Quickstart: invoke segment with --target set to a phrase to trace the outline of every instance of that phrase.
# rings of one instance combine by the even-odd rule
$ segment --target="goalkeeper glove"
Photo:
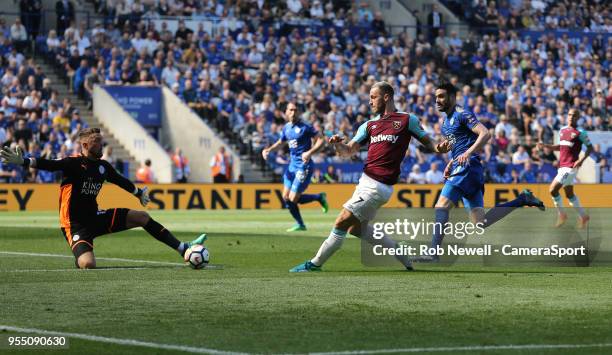
[[[150,198],[148,192],[148,187],[144,187],[143,189],[138,188],[136,194],[135,194],[139,199],[142,206],[146,206],[150,201]]]
[[[4,147],[0,152],[0,158],[1,156],[3,162],[11,164],[22,165],[24,164],[23,152],[19,146],[17,146],[13,152],[9,147]]]

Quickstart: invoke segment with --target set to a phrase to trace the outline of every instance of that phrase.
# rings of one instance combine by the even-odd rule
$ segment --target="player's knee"
[[[288,197],[288,201],[292,203],[297,204],[299,201],[299,196],[297,195],[291,195]]]
[[[352,215],[352,213],[346,210],[342,210],[344,211],[340,213],[336,219],[334,226],[335,228],[348,231],[358,220]]]
[[[450,200],[446,199],[438,199],[435,206],[436,209],[449,209],[451,208],[451,204]]]
[[[149,221],[151,217],[150,216],[147,211],[130,211],[133,213],[130,213],[128,217],[130,221],[131,222],[136,225],[142,227],[146,225]]]
[[[96,264],[95,259],[85,258],[79,258],[78,263],[79,268],[82,269],[92,269],[96,268]]]

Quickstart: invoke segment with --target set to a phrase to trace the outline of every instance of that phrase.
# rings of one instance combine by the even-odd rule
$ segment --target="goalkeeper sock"
[[[565,213],[563,205],[563,201],[561,196],[560,194],[556,196],[554,196],[552,197],[553,201],[554,204],[560,214],[564,214]]]
[[[321,194],[302,194],[299,199],[298,204],[304,204],[309,203],[315,201],[320,201],[321,197]]]
[[[577,196],[574,195],[572,198],[569,198],[569,204],[578,212],[581,217],[583,217],[587,214],[586,213],[584,209],[580,204],[580,202]]]
[[[386,249],[391,249],[389,248],[395,249],[399,247],[399,245],[396,241],[385,235],[379,239],[373,237],[374,233],[374,229],[371,225],[367,225],[367,230],[365,234],[362,239],[372,245],[380,245]],[[412,268],[412,263],[410,259],[407,255],[397,255],[396,253],[395,257],[404,267],[408,268]]]
[[[304,226],[304,223],[300,213],[299,208],[297,204],[290,201],[286,201],[286,206],[298,225],[303,226]]]
[[[180,242],[180,244],[178,248],[177,249],[179,253],[183,257],[186,251],[189,247],[189,244],[185,242]]]
[[[347,232],[336,228],[333,228],[330,234],[327,239],[323,242],[314,258],[310,261],[317,266],[322,266],[342,245],[346,236]]]
[[[184,249],[182,252],[179,248],[181,246],[181,242],[165,228],[157,222],[152,218],[150,218],[146,225],[143,228],[151,235],[156,239],[162,242],[172,248],[178,251],[182,254],[184,253]]]
[[[436,248],[441,245],[444,237],[444,230],[445,226],[449,219],[449,210],[445,208],[435,208],[435,221],[434,230],[431,247]]]
[[[523,206],[524,202],[522,198],[519,197],[511,201],[497,205],[489,210],[484,217],[484,228],[488,227],[500,220],[512,212],[516,209]]]

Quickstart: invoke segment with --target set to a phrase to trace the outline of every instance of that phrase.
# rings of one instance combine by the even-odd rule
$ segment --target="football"
[[[185,262],[189,264],[193,269],[201,269],[205,267],[209,262],[209,252],[207,248],[201,245],[194,245],[188,249],[185,253],[184,258]]]

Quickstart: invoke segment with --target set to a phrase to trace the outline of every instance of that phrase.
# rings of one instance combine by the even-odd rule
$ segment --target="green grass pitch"
[[[292,224],[287,211],[206,211],[152,212],[153,216],[183,240],[189,240],[205,230],[211,236],[207,245],[211,253],[211,263],[223,267],[210,270],[192,270],[182,264],[179,255],[138,229],[95,239],[99,270],[75,271],[72,259],[54,256],[22,255],[13,252],[71,255],[58,227],[58,213],[0,213],[0,325],[162,344],[158,347],[144,347],[71,337],[69,347],[60,353],[81,354],[161,354],[184,353],[175,347],[165,348],[161,345],[186,346],[185,350],[204,353],[218,351],[259,353],[358,352],[365,353],[383,349],[407,352],[447,353],[461,350],[465,353],[538,354],[612,353],[612,267],[560,267],[515,265],[490,267],[462,264],[447,267],[418,264],[416,272],[405,272],[399,267],[367,268],[360,263],[360,241],[352,236],[319,274],[289,274],[288,269],[312,256],[329,232],[337,211],[324,215],[316,211],[302,211],[310,230],[300,234],[288,234],[283,231]],[[586,348],[558,347],[568,344],[603,344]],[[40,354],[45,350],[14,350],[15,354]],[[119,259],[135,259],[168,263],[133,262]],[[2,331],[0,337],[19,333]],[[11,353],[5,346],[0,353]]]

